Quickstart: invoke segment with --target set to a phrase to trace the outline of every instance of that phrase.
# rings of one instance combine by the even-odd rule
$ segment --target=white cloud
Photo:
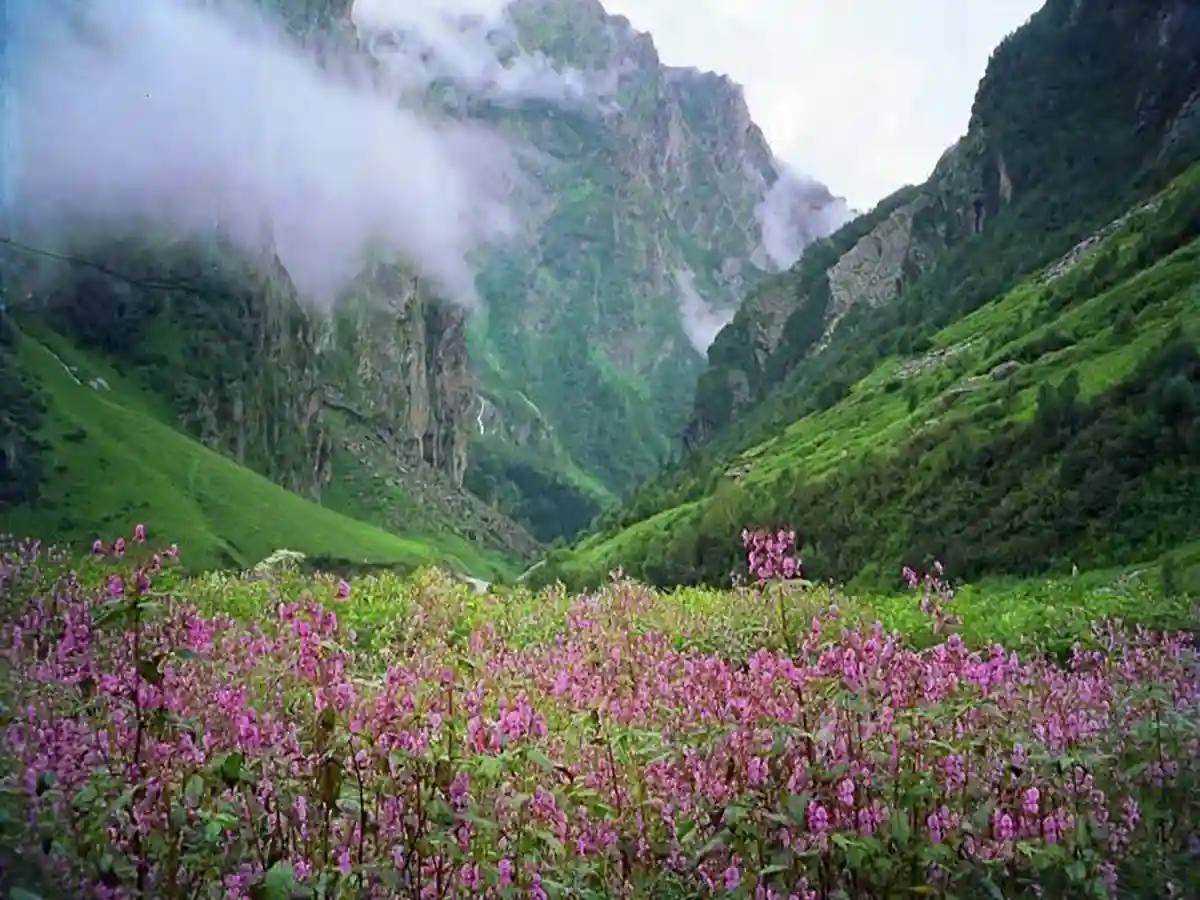
[[[689,270],[677,270],[673,274],[678,291],[678,299],[680,319],[684,332],[692,346],[701,356],[705,355],[718,334],[732,319],[735,312],[735,308],[715,308],[699,294],[694,281],[694,274]]]
[[[402,256],[462,304],[476,302],[471,257],[477,247],[512,237],[522,228],[520,153],[497,133],[424,115],[415,101],[397,109],[397,95],[421,90],[439,77],[493,98],[596,102],[612,89],[616,70],[577,73],[518,47],[505,15],[507,0],[356,0],[356,25],[371,33],[392,77],[386,93],[366,78],[325,74],[236,0],[199,4],[191,0],[7,0],[7,26],[22,38],[11,58],[4,174],[18,213],[57,233],[151,225],[155,230],[206,235],[217,221],[248,249],[258,248],[268,221],[282,260],[303,291],[324,298],[354,275],[368,247]],[[860,0],[852,4],[823,0],[696,0],[682,16],[677,0],[606,0],[606,7],[652,33],[667,63],[721,70],[746,85],[752,112],[788,169],[812,174],[858,207],[867,207],[902,183],[920,180],[964,127],[976,82],[993,45],[1032,11],[1037,0]],[[814,235],[773,227],[801,208],[808,188],[794,178],[763,199],[764,247],[781,265]],[[691,304],[694,342],[706,347],[713,318]]]
[[[805,175],[796,172],[785,164],[776,162],[781,175],[766,193],[754,210],[762,232],[761,248],[771,262],[780,269],[790,267],[799,259],[805,247],[814,241],[830,235],[854,216],[844,198],[834,197],[826,186]]]
[[[526,188],[517,163],[520,151],[495,132],[422,114],[415,103],[397,107],[398,94],[381,92],[363,70],[331,75],[280,35],[276,26],[237,0],[204,4],[183,0],[83,0],[65,5],[42,0],[8,0],[7,15],[13,43],[8,52],[6,200],[22,232],[46,240],[133,228],[177,236],[212,235],[218,226],[250,252],[260,250],[269,231],[283,263],[302,290],[314,299],[327,299],[355,275],[370,248],[403,257],[453,299],[468,305],[476,303],[471,251],[519,232],[518,190]],[[469,79],[491,55],[465,35],[430,27],[443,57],[451,60],[452,75]],[[496,94],[545,87],[556,75],[543,69],[536,77],[494,84]],[[475,0],[445,0],[457,12],[489,12],[500,6]]]
[[[596,103],[616,92],[617,70],[586,72],[557,64],[540,53],[527,52],[520,44],[507,12],[511,0],[356,0],[352,16],[362,35],[369,40],[375,56],[386,63],[393,85],[402,90],[422,89],[436,79],[445,78],[477,94],[500,102],[539,99],[560,103]]]

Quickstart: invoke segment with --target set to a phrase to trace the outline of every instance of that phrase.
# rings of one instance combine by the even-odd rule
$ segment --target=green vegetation
[[[1053,0],[997,48],[979,88],[966,136],[945,154],[927,183],[901,191],[804,254],[797,267],[760,285],[712,347],[687,431],[691,453],[634,492],[621,508],[607,511],[574,549],[555,551],[534,579],[596,585],[615,564],[656,584],[722,581],[733,567],[729,538],[744,521],[795,523],[812,576],[879,582],[900,564],[941,556],[966,577],[1017,575],[1153,559],[1200,535],[1196,516],[1200,430],[1197,421],[1200,248],[1200,139],[1184,106],[1194,85],[1194,31],[1172,18],[1167,4],[1081,5]],[[871,287],[843,271],[833,286],[828,274],[860,238],[877,227],[873,240],[904,251],[873,279],[894,277],[895,295],[871,302]],[[1098,238],[1051,279],[1041,274],[1092,235]],[[829,331],[835,286],[844,314]]]
[[[928,338],[923,354],[886,356],[836,402],[801,417],[774,437],[706,471],[694,462],[691,477],[644,490],[623,516],[570,551],[558,551],[536,578],[597,584],[616,565],[658,584],[712,581],[726,577],[734,561],[724,546],[743,520],[792,522],[802,535],[804,562],[817,578],[887,577],[898,563],[940,555],[968,578],[992,572],[1023,573],[1151,559],[1197,537],[1200,476],[1200,288],[1200,165],[1179,177],[1157,201],[1137,211],[1065,274],[1049,282],[1034,277]]]
[[[1052,900],[1156,900],[1200,891],[1195,856],[1200,827],[1196,646],[1188,632],[1148,630],[1196,627],[1188,598],[1167,596],[1143,578],[1059,582],[983,594],[955,589],[939,574],[905,573],[916,591],[872,600],[770,579],[731,591],[683,589],[665,595],[623,579],[587,596],[519,589],[479,595],[431,570],[354,579],[302,575],[281,555],[246,573],[180,578],[173,553],[155,552],[136,530],[132,540],[100,545],[79,565],[26,545],[0,551],[0,709],[11,710],[0,755],[0,863],[13,900],[57,896],[145,898],[379,898],[649,898],[1012,897]],[[751,570],[788,572],[788,543],[751,534]]]
[[[300,552],[327,568],[397,567],[405,570],[432,563],[443,564],[483,579],[511,574],[509,562],[462,539],[414,530],[400,537],[338,513],[292,493],[172,428],[162,400],[51,333],[34,331],[16,342],[15,359],[25,380],[34,387],[45,412],[37,434],[42,446],[38,457],[44,474],[35,500],[18,506],[6,504],[0,514],[0,532],[34,535],[79,547],[89,545],[100,534],[138,520],[156,534],[173,534],[193,548],[188,564],[194,568],[245,567],[282,548]]]
[[[768,148],[736,132],[728,110],[741,99],[728,80],[706,74],[670,77],[638,46],[645,65],[621,75],[621,117],[602,117],[599,111],[528,103],[517,109],[487,108],[482,117],[537,147],[551,162],[539,174],[539,186],[553,205],[532,249],[499,251],[488,262],[478,284],[488,310],[471,331],[471,361],[483,394],[495,400],[500,419],[517,431],[532,402],[547,433],[526,452],[514,452],[510,440],[478,442],[472,486],[544,540],[572,537],[597,514],[661,468],[676,452],[676,436],[683,430],[703,360],[689,344],[680,324],[674,270],[690,269],[703,297],[731,304],[737,295],[716,276],[728,260],[746,263],[758,239],[753,210],[757,198],[744,169],[770,166]],[[597,6],[566,0],[549,4],[514,4],[511,11],[525,47],[584,70],[607,66],[626,51],[613,45],[626,39]],[[685,129],[684,139],[658,164],[646,148],[668,146],[667,121]],[[763,274],[747,263],[741,272],[748,285]]]

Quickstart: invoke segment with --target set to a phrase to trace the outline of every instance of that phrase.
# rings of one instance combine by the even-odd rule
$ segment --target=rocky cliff
[[[327,374],[326,402],[352,410],[359,419],[371,421],[388,432],[407,453],[448,474],[453,484],[461,487],[466,469],[471,410],[475,399],[467,355],[466,311],[440,301],[415,276],[398,267],[375,263],[356,280],[333,318],[319,354]]]
[[[853,309],[852,327],[860,333],[866,320],[882,321],[879,311],[907,293],[911,303],[897,322],[890,311],[886,321],[901,326],[944,320],[988,299],[1015,275],[1045,263],[1119,212],[1135,194],[1155,187],[1195,157],[1197,144],[1197,80],[1200,69],[1200,9],[1182,0],[1147,3],[1104,3],[1097,0],[1050,0],[1024,28],[997,47],[979,89],[965,135],[943,155],[925,184],[905,189],[811,248],[792,270],[774,277],[752,293],[714,343],[685,434],[689,447],[703,444],[793,376],[799,363],[826,350]],[[1043,241],[1029,241],[1030,228],[1045,232]],[[918,297],[939,295],[921,311]],[[1102,54],[1112,64],[1095,64]]]
[[[84,244],[64,260],[51,258],[26,276],[15,307],[46,321],[81,344],[139,372],[169,398],[179,425],[205,444],[263,472],[293,490],[318,497],[329,481],[329,433],[321,413],[327,404],[347,406],[396,436],[398,444],[461,483],[465,462],[466,413],[472,399],[461,313],[444,308],[399,267],[376,265],[359,279],[331,315],[302,304],[286,272],[276,263],[266,267],[231,248],[190,242],[168,246],[132,241]]]
[[[519,0],[508,8],[508,19],[523,53],[539,55],[553,71],[568,72],[583,89],[569,102],[495,100],[458,94],[453,105],[539,151],[533,168],[545,204],[528,240],[491,257],[479,283],[486,308],[472,328],[472,361],[486,406],[475,433],[476,488],[531,523],[547,514],[530,510],[536,493],[554,488],[557,507],[574,506],[574,512],[540,530],[547,539],[578,528],[594,513],[653,472],[673,454],[709,344],[749,287],[793,258],[802,244],[833,229],[845,216],[845,205],[822,187],[781,172],[748,110],[741,88],[725,76],[662,65],[650,36],[636,31],[624,17],[607,15],[597,0]],[[527,486],[514,494],[505,490],[516,481]]]
[[[794,266],[757,284],[713,343],[685,434],[691,452],[618,508],[602,515],[578,550],[553,553],[537,577],[600,577],[615,565],[664,583],[726,577],[735,561],[735,534],[746,522],[789,523],[806,536],[805,558],[823,575],[846,579],[871,562],[882,579],[904,560],[954,552],[970,571],[1033,571],[1068,553],[1125,558],[1164,550],[1158,523],[1185,513],[1196,445],[1169,436],[1188,432],[1187,418],[1148,399],[1171,381],[1182,397],[1194,390],[1194,318],[1196,160],[1200,160],[1195,97],[1200,73],[1200,7],[1175,0],[1148,3],[1052,0],[996,48],[978,89],[965,134],[940,159],[926,182],[903,189],[806,250]],[[1159,493],[1141,483],[1152,473],[1174,486]],[[1107,467],[1084,479],[1083,470],[1102,457]],[[1088,530],[1112,536],[1102,553]],[[1182,526],[1171,540],[1192,534]]]

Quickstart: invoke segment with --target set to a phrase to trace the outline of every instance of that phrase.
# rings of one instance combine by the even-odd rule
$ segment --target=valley
[[[928,41],[881,60],[862,48],[903,41],[862,4],[851,41],[836,42],[839,5],[814,2],[793,19],[762,6],[694,8],[710,39],[760,55],[750,26],[786,35],[794,67],[806,26],[832,46],[830,70],[781,94],[662,60],[654,39],[595,0],[471,0],[453,5],[363,0],[10,1],[0,25],[6,155],[0,185],[0,896],[14,900],[604,900],[877,900],[894,897],[1149,900],[1200,895],[1200,8],[1190,0],[1047,0],[991,53],[960,135],[929,171],[863,212],[777,155],[755,120],[833,97],[839,133],[803,132],[848,154],[855,95],[893,78],[939,103],[915,56],[969,57]],[[904,16],[952,22],[951,7],[913,3]]]

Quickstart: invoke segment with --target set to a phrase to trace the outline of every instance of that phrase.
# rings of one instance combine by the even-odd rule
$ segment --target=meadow
[[[0,848],[0,885],[13,898],[437,898],[464,897],[1044,898],[1200,897],[1200,686],[1191,600],[1165,598],[1150,578],[1074,579],[984,591],[956,588],[942,569],[898,572],[894,595],[862,598],[805,582],[788,533],[747,532],[745,582],[728,590],[653,591],[620,575],[590,594],[503,587],[480,595],[434,569],[345,580],[306,573],[291,554],[279,553],[247,572],[185,576],[177,548],[161,546],[139,526],[130,537],[98,545],[83,562],[29,542],[7,545],[0,563]]]
[[[43,445],[45,475],[35,502],[0,509],[0,531],[53,537],[84,549],[98,530],[124,529],[137,520],[190,548],[186,561],[192,570],[246,567],[280,547],[292,548],[342,567],[401,567],[409,570],[438,561],[480,578],[512,575],[519,565],[492,548],[472,542],[418,511],[419,505],[405,489],[382,482],[370,469],[339,451],[337,463],[340,476],[319,504],[288,490],[178,430],[176,419],[166,403],[137,380],[47,329],[31,326],[18,345],[19,370],[35,384],[47,411],[38,438]]]

